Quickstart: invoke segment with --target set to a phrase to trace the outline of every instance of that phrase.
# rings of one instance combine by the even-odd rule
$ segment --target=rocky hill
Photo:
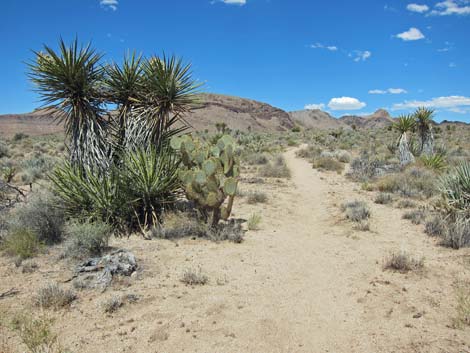
[[[370,115],[366,116],[357,116],[349,115],[339,118],[340,121],[347,125],[351,127],[355,126],[356,128],[375,129],[379,129],[387,127],[393,123],[393,119],[387,111],[383,109],[379,109],[374,113]]]
[[[216,123],[225,123],[227,127],[233,129],[271,132],[288,130],[294,127],[294,123],[288,113],[280,109],[273,107],[268,104],[237,97],[214,94],[202,94],[199,103],[193,111],[185,116],[186,121],[196,130],[215,130]],[[0,115],[0,136],[7,137],[11,137],[14,133],[21,132],[31,135],[43,135],[62,132],[64,127],[57,124],[49,114],[39,110],[34,112],[23,114],[16,114]]]
[[[347,129],[352,129],[349,125],[342,121],[333,117],[329,114],[321,110],[315,109],[313,110],[306,110],[296,111],[289,113],[293,121],[301,126],[305,128],[313,128],[325,130],[342,128]]]

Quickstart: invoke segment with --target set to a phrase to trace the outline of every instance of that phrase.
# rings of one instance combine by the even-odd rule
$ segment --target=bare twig
[[[17,289],[13,288],[3,293],[0,293],[0,299],[2,299],[13,296],[19,293],[19,291]]]

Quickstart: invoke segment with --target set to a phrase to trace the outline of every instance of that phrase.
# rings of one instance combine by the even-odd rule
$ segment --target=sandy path
[[[269,204],[252,206],[241,202],[236,208],[238,216],[247,217],[254,211],[261,211],[263,219],[262,228],[259,232],[249,232],[245,242],[239,245],[229,243],[219,244],[199,240],[183,239],[176,242],[167,241],[119,240],[115,245],[129,248],[135,253],[143,268],[142,277],[129,285],[124,284],[115,289],[116,293],[133,293],[143,298],[139,303],[126,306],[110,317],[97,310],[101,301],[115,293],[98,296],[95,292],[80,292],[80,299],[70,310],[58,316],[56,328],[60,333],[61,341],[74,352],[296,352],[469,352],[470,332],[450,329],[451,318],[454,313],[455,297],[452,285],[456,278],[469,277],[469,268],[462,265],[461,258],[469,252],[453,251],[437,247],[431,239],[423,234],[421,228],[401,219],[402,211],[391,207],[373,204],[370,194],[360,191],[358,185],[345,180],[342,176],[314,171],[307,161],[295,157],[295,149],[284,153],[293,178],[286,184],[260,184],[252,187],[266,192],[269,196]],[[382,261],[389,251],[403,249],[426,258],[426,271],[420,274],[400,274],[382,271]],[[372,207],[371,232],[356,231],[351,224],[343,219],[339,206],[344,201],[363,199]],[[179,282],[184,267],[201,265],[210,278],[210,285],[191,288]],[[34,273],[24,280],[27,286],[39,286],[45,279]],[[13,277],[1,278],[6,288],[13,285]]]

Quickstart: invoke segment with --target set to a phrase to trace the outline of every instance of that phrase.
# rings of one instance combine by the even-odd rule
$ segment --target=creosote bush
[[[40,241],[36,234],[28,228],[24,228],[16,227],[8,233],[2,243],[0,243],[0,248],[4,250],[8,254],[12,256],[17,256],[21,260],[33,257],[42,249],[43,245]]]

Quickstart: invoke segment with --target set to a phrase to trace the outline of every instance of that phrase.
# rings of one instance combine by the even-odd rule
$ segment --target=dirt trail
[[[60,317],[56,325],[66,346],[81,352],[346,352],[469,352],[470,332],[450,329],[451,318],[454,314],[455,296],[452,284],[458,278],[469,275],[468,267],[463,267],[461,260],[463,253],[437,247],[433,240],[423,234],[422,228],[401,219],[402,211],[391,207],[373,204],[370,195],[360,190],[358,185],[345,180],[342,176],[313,170],[308,162],[295,157],[295,149],[284,153],[293,178],[288,183],[256,185],[269,195],[269,203],[260,207],[239,203],[237,216],[246,217],[262,208],[262,229],[257,232],[249,232],[246,241],[240,245],[211,243],[188,239],[181,240],[176,243],[169,241],[118,240],[115,245],[126,247],[134,252],[143,266],[142,278],[128,286],[124,285],[115,292],[136,294],[143,298],[139,303],[124,307],[110,318],[98,311],[96,293],[82,292],[80,301],[71,310]],[[425,257],[426,270],[422,273],[401,274],[382,271],[382,261],[390,251],[401,249]],[[366,200],[372,210],[371,232],[355,231],[351,223],[345,220],[339,209],[340,203],[357,199]],[[209,285],[192,288],[179,283],[182,268],[201,265],[211,280]],[[28,283],[42,282],[31,275]]]

